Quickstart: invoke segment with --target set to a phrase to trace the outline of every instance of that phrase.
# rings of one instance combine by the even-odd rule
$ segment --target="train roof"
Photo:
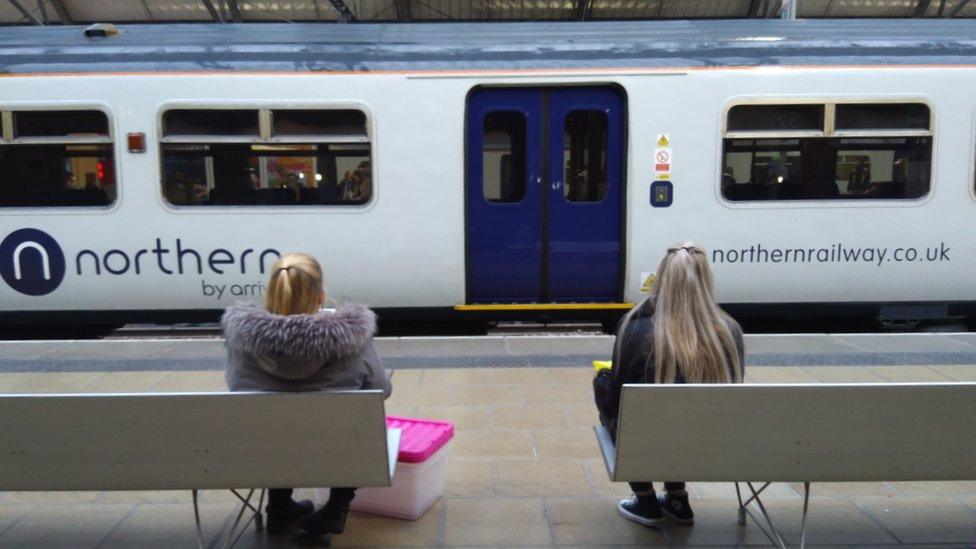
[[[858,65],[976,65],[976,21],[968,20],[797,20],[671,21],[500,23],[368,24],[269,23],[120,25],[116,36],[88,38],[80,26],[0,27],[0,74],[202,71],[340,71],[367,72],[390,71],[454,71],[564,69],[586,70],[720,67]]]

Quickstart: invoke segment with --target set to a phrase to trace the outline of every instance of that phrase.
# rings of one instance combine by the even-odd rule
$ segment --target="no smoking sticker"
[[[669,146],[665,148],[655,148],[654,155],[654,171],[656,174],[667,173],[671,171],[671,166],[673,158],[672,155],[672,150]]]

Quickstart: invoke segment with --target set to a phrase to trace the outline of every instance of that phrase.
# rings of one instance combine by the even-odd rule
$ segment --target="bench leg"
[[[734,484],[739,505],[737,516],[737,523],[741,526],[746,526],[747,522],[747,514],[742,499],[739,483],[735,482]]]
[[[197,533],[198,549],[204,549],[202,530],[199,512],[198,501],[198,490],[194,489],[192,491],[192,496],[194,511],[196,530]]]
[[[810,488],[810,482],[806,481],[804,483],[804,495],[803,512],[801,521],[800,542],[800,549],[804,549],[805,545],[805,530],[808,513],[808,508]]]
[[[258,532],[264,529],[264,517],[261,511],[264,505],[264,500],[266,492],[266,489],[261,489],[260,492],[258,504],[254,517],[255,517],[255,527]]]
[[[242,503],[234,522],[229,529],[223,548],[228,549],[237,543],[242,535],[247,531],[247,528],[252,521],[258,522],[261,518],[260,501],[256,509],[251,503],[251,499],[256,489],[250,489],[245,497],[241,496],[237,491],[232,489],[231,491]],[[245,513],[249,508],[252,514],[238,531],[238,528]],[[263,502],[264,492],[265,491],[261,490],[260,498]]]
[[[750,481],[746,483],[752,495],[744,502],[742,501],[738,483],[736,483],[737,495],[739,498],[739,525],[744,524],[744,515],[751,517],[757,526],[770,541],[775,545],[783,549],[786,549],[786,544],[782,536],[774,525],[771,518],[761,500],[760,495],[771,483],[767,482],[757,490]],[[754,514],[749,505],[755,502],[761,514],[762,522],[758,516]]]

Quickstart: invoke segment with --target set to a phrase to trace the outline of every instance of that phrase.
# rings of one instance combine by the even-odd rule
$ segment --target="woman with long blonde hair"
[[[363,305],[347,305],[332,309],[322,309],[327,298],[321,266],[312,256],[302,253],[289,253],[280,257],[272,268],[264,308],[254,304],[239,304],[226,309],[221,322],[226,340],[228,359],[225,375],[230,391],[308,391],[328,389],[382,389],[388,397],[391,391],[390,382],[373,345],[376,323],[375,314]],[[327,504],[316,513],[311,501],[294,502],[291,488],[270,489],[267,510],[267,531],[272,534],[281,533],[294,524],[314,535],[342,533],[356,487],[333,487]]]
[[[659,265],[649,296],[626,315],[618,326],[608,389],[600,399],[601,419],[615,436],[621,386],[626,383],[741,383],[743,378],[744,350],[741,330],[738,324],[715,304],[712,272],[704,249],[694,242],[687,241],[670,247]],[[683,482],[664,482],[666,494],[658,498],[650,482],[630,483],[635,496],[619,503],[618,508],[622,516],[651,527],[665,516],[681,524],[692,525],[694,517]]]

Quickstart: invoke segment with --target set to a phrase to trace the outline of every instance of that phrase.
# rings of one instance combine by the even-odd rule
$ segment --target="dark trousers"
[[[283,510],[288,508],[292,499],[293,489],[289,488],[274,488],[268,490],[268,500],[267,511],[272,512],[279,510]],[[326,507],[332,508],[343,509],[348,508],[355,495],[356,488],[332,488],[330,491],[330,497]]]
[[[653,483],[647,482],[630,482],[629,484],[635,495],[639,496],[650,495],[654,493]],[[670,492],[677,491],[685,489],[685,482],[664,482],[664,487],[665,491]]]

